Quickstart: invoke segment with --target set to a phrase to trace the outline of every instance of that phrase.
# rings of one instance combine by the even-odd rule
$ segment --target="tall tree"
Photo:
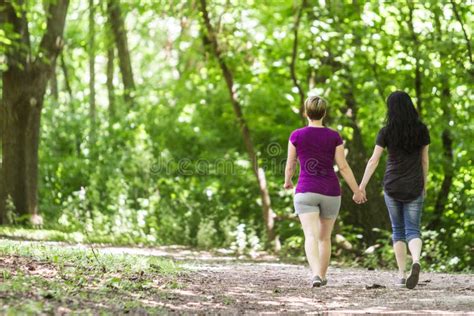
[[[253,172],[257,181],[262,201],[262,211],[268,240],[274,243],[274,248],[277,252],[280,247],[279,239],[275,232],[274,221],[275,215],[271,207],[271,202],[266,182],[264,170],[259,167],[257,157],[254,146],[252,142],[249,127],[243,114],[241,105],[236,93],[233,74],[226,61],[223,55],[218,41],[216,32],[210,21],[206,0],[200,0],[200,7],[206,30],[206,34],[207,42],[211,45],[211,50],[219,65],[226,83],[231,103],[238,122],[240,127],[245,147],[251,163]]]
[[[73,95],[71,86],[70,82],[69,73],[66,62],[65,63],[64,55],[62,52],[59,57],[61,65],[65,87],[66,91],[67,91],[70,98],[71,100],[73,97]]]
[[[94,0],[89,0],[89,45],[88,49],[89,65],[89,107],[90,127],[89,140],[91,148],[95,146],[96,117],[96,102],[95,97],[96,93],[95,88],[95,23],[95,7]]]
[[[50,80],[50,88],[52,97],[57,101],[59,97],[58,85],[56,65],[57,64],[53,65],[53,69]]]
[[[443,180],[437,195],[433,214],[434,216],[433,220],[429,223],[428,228],[433,229],[440,227],[441,222],[452,184],[454,175],[453,152],[453,141],[451,133],[451,128],[448,124],[452,120],[449,105],[451,101],[451,92],[449,80],[450,80],[449,72],[443,71],[439,74],[441,95],[440,104],[443,114],[443,123],[445,124],[441,136],[443,151],[443,161],[442,165],[443,169]],[[441,69],[448,69],[447,64],[449,53],[449,46],[444,43],[442,26],[440,17],[441,13],[441,9],[434,9],[435,40],[439,48]]]
[[[298,47],[298,39],[299,27],[303,12],[303,11],[307,4],[306,0],[302,0],[301,4],[297,11],[293,28],[293,39],[292,52],[290,66],[290,72],[293,83],[296,88],[297,88],[299,96],[299,114],[303,125],[307,124],[304,114],[304,107],[305,93],[297,77],[296,70],[296,66]]]
[[[344,104],[340,109],[344,124],[352,129],[351,139],[346,142],[347,156],[356,179],[361,179],[363,175],[368,157],[368,151],[364,143],[358,115],[361,107],[356,97],[357,89],[356,75],[352,70],[349,61],[339,63],[333,62],[329,63],[333,69],[333,73],[340,72],[342,81],[341,91]],[[371,202],[361,205],[354,204],[352,200],[352,193],[347,186],[343,186],[342,204],[342,208],[351,210],[347,215],[347,223],[364,229],[364,238],[369,241],[374,241],[377,236],[373,231],[373,228],[389,228],[387,216],[375,216],[373,215],[379,213],[384,204],[380,192],[380,188],[376,178],[369,183],[367,190],[367,194]],[[330,12],[335,21],[334,27],[338,34],[342,36],[349,34],[353,35],[349,46],[354,49],[356,55],[364,53],[358,50],[362,44],[362,35],[364,31],[361,25],[361,15],[362,7],[359,5],[354,5],[351,10],[344,10],[337,6],[333,6],[329,5]],[[346,19],[353,22],[345,30],[343,21]],[[329,52],[329,56],[336,55],[332,50],[338,53],[338,47],[331,48],[331,52]]]
[[[133,74],[129,49],[128,47],[127,32],[125,27],[124,18],[122,14],[119,0],[107,0],[107,9],[110,23],[114,36],[114,38],[117,49],[119,61],[119,67],[121,72],[124,88],[124,98],[127,103],[131,103],[133,96],[133,91],[135,90],[135,86]]]
[[[0,222],[5,223],[6,203],[7,198],[11,196],[16,212],[20,215],[36,215],[38,211],[37,202],[38,156],[41,111],[43,106],[43,100],[48,82],[51,76],[56,59],[63,46],[63,33],[69,0],[58,0],[50,3],[47,12],[47,18],[46,29],[40,42],[38,52],[34,54],[31,46],[25,1],[12,1],[0,0],[0,21],[9,26],[7,35],[13,44],[7,48],[6,55],[8,69],[3,72],[3,91],[1,128],[2,132],[2,164],[0,190]]]
[[[114,74],[114,55],[115,55],[113,46],[109,46],[107,50],[107,56],[106,77],[107,75],[106,83],[108,95],[108,99],[109,105],[108,103],[109,117],[114,120],[116,114],[115,93],[114,82],[113,84]]]
[[[407,0],[407,6],[409,10],[408,19],[408,26],[412,43],[410,44],[413,48],[413,56],[415,59],[415,81],[414,81],[416,100],[416,107],[420,117],[422,116],[423,104],[423,98],[422,93],[423,85],[421,62],[421,57],[419,48],[421,44],[418,35],[415,30],[413,21],[415,8],[415,4],[411,0]]]
[[[454,14],[461,27],[465,41],[466,46],[467,50],[466,51],[468,58],[470,62],[470,69],[468,69],[469,72],[471,76],[474,76],[474,63],[472,55],[471,41],[467,33],[462,19],[457,6],[454,0],[450,0]]]

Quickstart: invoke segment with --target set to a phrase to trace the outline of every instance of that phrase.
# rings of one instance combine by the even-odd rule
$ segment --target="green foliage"
[[[106,82],[107,49],[114,43],[106,27],[96,30],[96,127],[92,126],[89,109],[87,26],[87,2],[71,3],[65,30],[64,65],[59,59],[56,71],[59,87],[59,97],[56,101],[48,90],[42,116],[40,155],[39,209],[46,229],[61,231],[64,235],[52,237],[72,241],[101,241],[119,244],[183,244],[202,247],[231,247],[238,253],[249,253],[266,246],[257,183],[252,172],[221,71],[202,35],[202,21],[194,2],[190,7],[187,1],[144,1],[137,3],[122,1],[136,86],[133,107],[123,100],[118,61],[114,60],[114,116],[111,111]],[[425,232],[425,257],[431,269],[460,271],[473,266],[472,256],[474,201],[472,155],[468,150],[473,147],[472,67],[467,56],[465,39],[450,2],[430,1],[414,2],[413,23],[418,43],[413,42],[406,5],[395,2],[371,1],[352,6],[340,1],[321,2],[303,8],[296,57],[296,75],[305,92],[325,96],[330,102],[328,125],[350,142],[355,131],[350,117],[355,114],[365,147],[360,149],[368,156],[385,115],[385,98],[396,89],[407,90],[417,103],[414,78],[417,58],[421,71],[422,118],[431,131],[430,173],[423,225],[429,224],[436,216],[434,211],[445,173],[443,166],[446,162],[441,135],[448,128],[453,138],[453,181],[439,226],[435,232]],[[290,0],[265,3],[258,1],[220,1],[208,1],[212,21],[217,27],[222,52],[235,80],[235,89],[250,129],[260,164],[265,170],[273,208],[278,217],[292,216],[292,195],[282,189],[283,170],[289,133],[302,125],[298,114],[299,96],[290,75],[294,20],[299,5]],[[354,246],[355,254],[347,253],[351,261],[369,267],[380,265],[388,267],[394,264],[388,231],[381,231],[377,243],[366,244],[365,233],[346,220],[352,209],[348,206],[341,212],[341,222],[336,230]],[[302,255],[303,237],[299,223],[292,221],[278,221],[275,226],[287,256]],[[45,20],[39,1],[28,14],[33,47],[39,42]],[[15,36],[10,25],[0,28],[0,71],[4,67],[2,54]],[[472,13],[468,5],[458,2],[457,7],[467,32],[471,38]],[[351,92],[357,105],[357,113],[349,111],[346,96]],[[447,78],[450,94],[447,102],[443,95],[443,78]],[[106,18],[101,10],[96,10],[96,21],[105,23]],[[380,213],[372,216],[387,216],[384,205],[379,205]],[[93,127],[97,138],[94,143],[88,138]],[[436,14],[440,15],[440,35],[436,28]],[[381,165],[374,180],[382,178],[383,169]],[[269,145],[278,145],[278,152],[270,152]],[[371,254],[362,254],[371,246],[375,247]],[[66,91],[66,80],[71,87],[72,95]]]

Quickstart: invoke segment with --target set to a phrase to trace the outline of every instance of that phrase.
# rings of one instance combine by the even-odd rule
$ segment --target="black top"
[[[394,199],[403,202],[409,202],[414,200],[422,194],[424,186],[424,182],[421,155],[422,148],[430,143],[430,136],[427,127],[423,124],[422,143],[420,148],[411,153],[408,153],[402,149],[396,148],[392,148],[386,139],[385,131],[385,127],[380,130],[377,136],[376,144],[382,147],[387,147],[388,152],[388,156],[384,180],[384,192]]]

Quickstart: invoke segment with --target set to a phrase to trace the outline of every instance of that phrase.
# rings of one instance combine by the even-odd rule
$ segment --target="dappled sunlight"
[[[459,274],[452,275],[424,273],[418,287],[414,290],[400,289],[393,286],[394,275],[392,271],[370,271],[359,269],[331,268],[328,276],[329,284],[321,288],[309,288],[309,272],[305,266],[273,262],[245,261],[220,259],[220,254],[212,258],[212,253],[193,250],[178,246],[147,248],[106,247],[98,249],[98,259],[107,262],[106,271],[102,270],[100,263],[92,258],[90,245],[67,245],[63,243],[46,243],[9,241],[3,240],[3,253],[16,249],[21,255],[0,255],[0,269],[4,271],[0,276],[5,282],[24,282],[24,276],[31,276],[45,288],[52,287],[61,289],[76,285],[81,292],[101,300],[108,293],[114,293],[111,299],[119,302],[90,302],[85,305],[103,309],[110,309],[113,303],[119,307],[122,301],[132,308],[138,304],[144,307],[180,312],[228,312],[245,311],[289,313],[310,313],[316,311],[329,315],[355,315],[369,313],[400,315],[401,314],[414,315],[418,313],[437,314],[442,313],[435,306],[442,306],[447,310],[468,311],[474,306],[474,290],[472,276]],[[168,258],[181,263],[182,272],[166,275],[162,261],[145,263],[155,258]],[[56,294],[46,289],[39,289],[41,295],[54,298]],[[375,289],[367,289],[367,284],[378,284],[386,287]],[[44,258],[45,262],[25,256],[35,252],[36,259]],[[19,289],[16,295],[27,295]],[[63,255],[58,257],[60,249]]]
[[[325,311],[324,315],[332,316],[336,316],[363,315],[371,314],[382,315],[395,315],[399,316],[420,315],[472,315],[473,313],[456,312],[452,312],[441,310],[432,309],[422,310],[402,310],[404,309],[394,311],[388,308],[382,307],[375,307],[371,308],[367,308],[358,310],[344,309],[339,310],[335,311]]]
[[[474,209],[472,154],[474,145],[473,103],[474,97],[473,0],[416,1],[294,0],[278,1],[240,0],[87,0],[0,1],[0,315],[37,315],[286,314],[350,315],[377,314],[404,315],[474,313],[473,245]],[[393,240],[410,242],[406,268],[419,261],[404,284],[396,268],[405,252]],[[299,193],[318,194],[338,203],[298,204]],[[398,201],[416,206],[401,209],[414,216],[394,216]],[[319,219],[307,224],[301,210],[319,211]],[[334,229],[327,227],[326,209],[331,207]]]

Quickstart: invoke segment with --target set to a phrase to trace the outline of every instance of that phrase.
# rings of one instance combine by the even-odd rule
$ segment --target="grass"
[[[78,240],[75,240],[74,235],[54,230],[32,229],[22,228],[16,227],[0,226],[0,236],[13,239],[38,240],[63,241],[78,242]]]
[[[90,248],[80,249],[56,245],[15,241],[2,239],[0,243],[0,314],[9,315],[47,313],[112,314],[129,312],[134,313],[162,313],[161,306],[146,304],[152,298],[159,298],[169,289],[180,287],[176,277],[185,271],[171,260],[151,256],[97,253],[95,257]]]
[[[0,226],[0,237],[11,239],[23,240],[46,241],[59,241],[71,243],[104,243],[118,245],[125,245],[136,244],[127,239],[121,240],[108,236],[97,235],[87,236],[81,232],[64,232],[56,230],[46,229],[33,229],[17,227]]]

